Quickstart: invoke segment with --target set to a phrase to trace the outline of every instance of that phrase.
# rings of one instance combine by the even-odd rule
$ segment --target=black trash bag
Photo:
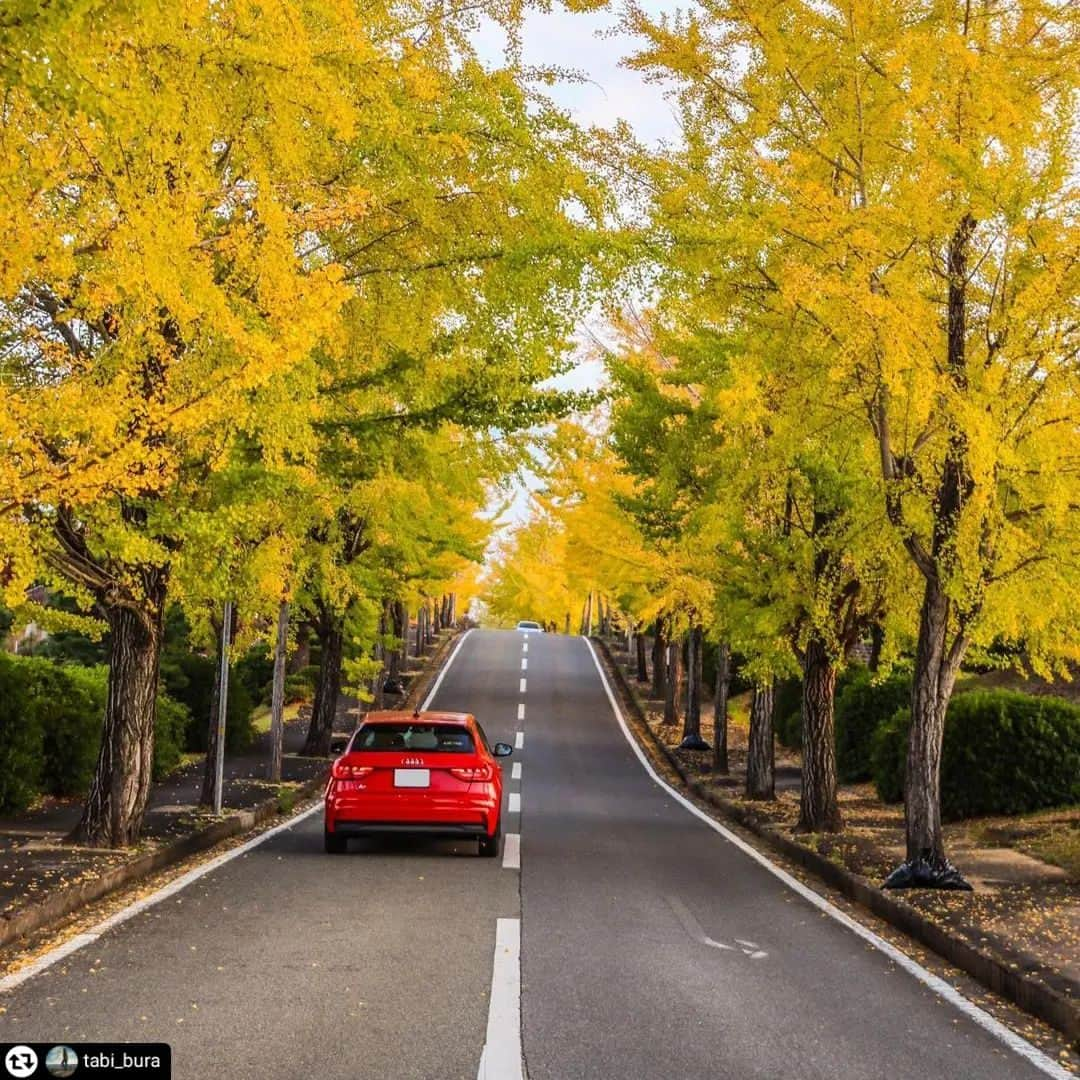
[[[934,859],[923,855],[903,863],[889,875],[883,884],[884,889],[925,888],[966,891],[973,891],[972,887],[963,877],[958,869],[945,858]]]
[[[679,749],[683,750],[702,751],[707,751],[711,749],[710,745],[699,735],[692,734],[686,736],[679,745]]]

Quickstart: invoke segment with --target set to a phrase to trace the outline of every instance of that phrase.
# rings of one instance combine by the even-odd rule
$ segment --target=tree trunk
[[[908,861],[922,857],[934,867],[944,866],[945,858],[940,809],[940,763],[946,713],[965,646],[963,639],[948,649],[949,617],[949,601],[935,577],[927,581],[921,613],[919,638],[916,652],[912,699],[912,715],[905,777],[906,843]]]
[[[654,628],[654,635],[652,651],[652,683],[650,695],[654,700],[662,700],[666,698],[667,686],[666,646],[662,620],[657,619]]]
[[[703,674],[703,653],[704,647],[703,630],[699,625],[691,628],[687,641],[687,700],[681,748],[692,750],[708,750],[710,746],[701,738],[701,705]]]
[[[834,705],[836,669],[821,638],[812,635],[807,644],[803,669],[802,714],[802,787],[798,830],[810,832],[837,832],[843,827],[838,803],[834,722]]]
[[[639,626],[638,631],[635,635],[635,640],[637,671],[637,681],[641,683],[645,683],[649,681],[649,676],[647,663],[646,642],[644,634],[641,632],[644,628]]]
[[[677,724],[680,705],[683,671],[683,655],[682,642],[675,640],[668,642],[667,653],[667,680],[663,724],[668,725]]]
[[[279,608],[275,646],[272,690],[270,739],[271,747],[269,778],[272,782],[280,782],[282,773],[284,689],[289,618],[289,602],[282,601]]]
[[[125,847],[139,840],[152,780],[156,704],[167,572],[153,568],[141,571],[148,584],[146,603],[141,611],[125,605],[105,609],[110,632],[108,688],[102,739],[94,775],[81,818],[70,837],[73,842],[95,847]]]
[[[326,756],[330,754],[331,739],[341,690],[344,632],[344,616],[319,603],[320,612],[316,627],[321,647],[321,658],[311,719],[303,753],[308,756]]]
[[[304,668],[309,666],[311,661],[310,650],[310,637],[312,630],[311,622],[305,619],[298,625],[297,634],[296,648],[287,661],[286,674],[296,674]]]
[[[726,641],[720,643],[717,648],[716,678],[714,700],[714,721],[713,772],[726,774],[729,772],[728,745],[728,702],[730,683],[730,648]]]
[[[387,658],[388,652],[385,640],[390,633],[391,620],[390,601],[384,599],[380,613],[376,640],[372,649],[372,659],[378,662],[379,666],[371,681],[372,709],[377,711],[384,709],[384,682],[387,675]]]
[[[408,644],[408,627],[407,614],[403,601],[397,600],[390,605],[390,622],[395,643],[389,653],[384,691],[396,694],[403,693],[402,672]]]
[[[776,682],[772,681],[766,686],[755,686],[752,697],[746,780],[746,796],[751,799],[770,800],[775,797],[775,785],[773,715]]]

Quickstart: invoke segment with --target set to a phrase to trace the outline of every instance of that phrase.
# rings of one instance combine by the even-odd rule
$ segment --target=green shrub
[[[98,757],[107,692],[108,668],[61,664],[39,657],[11,657],[0,653],[0,812],[16,812],[26,808],[39,793],[75,797],[88,791]],[[161,692],[158,697],[154,760],[155,779],[171,771],[180,763],[183,735],[190,719],[186,708]]]
[[[49,664],[50,671],[36,686],[44,736],[44,787],[51,795],[68,796],[86,794],[96,765],[107,694],[108,668]]]
[[[319,669],[317,665],[310,665],[297,672],[286,676],[284,688],[285,703],[292,704],[309,701],[313,699],[318,679]]]
[[[904,783],[908,737],[910,725],[910,708],[900,709],[873,733],[871,749],[871,767],[872,777],[879,797],[887,803],[901,802],[904,797]]]
[[[792,678],[778,681],[774,710],[774,724],[778,739],[782,746],[800,750],[802,735],[802,678]],[[838,708],[840,697],[853,681],[866,675],[866,669],[858,664],[847,667],[838,674],[834,694],[834,707]]]
[[[899,710],[910,703],[912,682],[910,671],[894,671],[881,682],[875,683],[871,672],[863,667],[855,667],[844,673],[843,686],[838,686],[835,709],[836,748],[838,778],[843,783],[861,782],[873,776],[872,752],[876,731]]]
[[[802,722],[802,680],[797,678],[789,678],[777,681],[774,703],[774,728],[777,738],[781,745],[793,749],[801,748]]]
[[[269,704],[272,686],[273,668],[273,658],[268,646],[261,644],[250,648],[233,666],[231,680],[243,685],[250,699],[256,703]]]
[[[190,715],[186,707],[163,693],[159,693],[157,701],[153,766],[153,776],[155,780],[159,779],[175,770],[180,765],[186,732],[190,723]]]
[[[39,795],[44,763],[40,721],[30,706],[29,689],[30,682],[24,661],[0,653],[0,812],[9,813],[24,809]]]
[[[1080,803],[1080,706],[1060,699],[1005,691],[981,691],[957,695],[948,706],[942,754],[942,814],[947,821],[988,814],[1014,815],[1049,807]],[[874,744],[874,777],[880,796],[887,801],[901,800],[911,712],[901,709],[879,732]]]
[[[191,752],[205,752],[207,748],[213,694],[218,668],[217,660],[188,651],[171,650],[166,663],[163,657],[162,681],[169,695],[185,706],[189,717],[180,746]],[[239,753],[249,748],[257,735],[251,718],[255,704],[243,680],[233,677],[234,673],[230,671],[229,696],[226,724],[226,750],[230,753]]]

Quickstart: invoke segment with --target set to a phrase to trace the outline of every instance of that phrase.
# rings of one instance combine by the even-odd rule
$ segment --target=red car
[[[325,796],[325,850],[329,853],[344,853],[349,837],[406,833],[477,838],[481,856],[496,857],[501,835],[502,775],[496,758],[512,755],[513,747],[502,742],[491,747],[482,728],[473,716],[459,712],[370,712],[353,736],[345,753],[334,762]]]

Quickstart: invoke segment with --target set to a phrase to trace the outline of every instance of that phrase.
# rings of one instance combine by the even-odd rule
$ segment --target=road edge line
[[[440,688],[444,678],[468,637],[472,634],[474,628],[470,628],[462,634],[450,655],[439,671],[437,676],[428,693],[419,707],[419,711],[426,711]]]
[[[929,971],[908,955],[838,908],[825,898],[774,863],[765,855],[697,806],[665,781],[656,771],[629,727],[592,643],[588,638],[582,638],[589,651],[614,714],[625,737],[649,777],[673,799],[776,877],[804,899],[873,946],[931,990],[950,1003],[971,1020],[1042,1072],[1058,1080],[1075,1080],[1074,1076],[1032,1044],[972,1002],[947,982]]]

